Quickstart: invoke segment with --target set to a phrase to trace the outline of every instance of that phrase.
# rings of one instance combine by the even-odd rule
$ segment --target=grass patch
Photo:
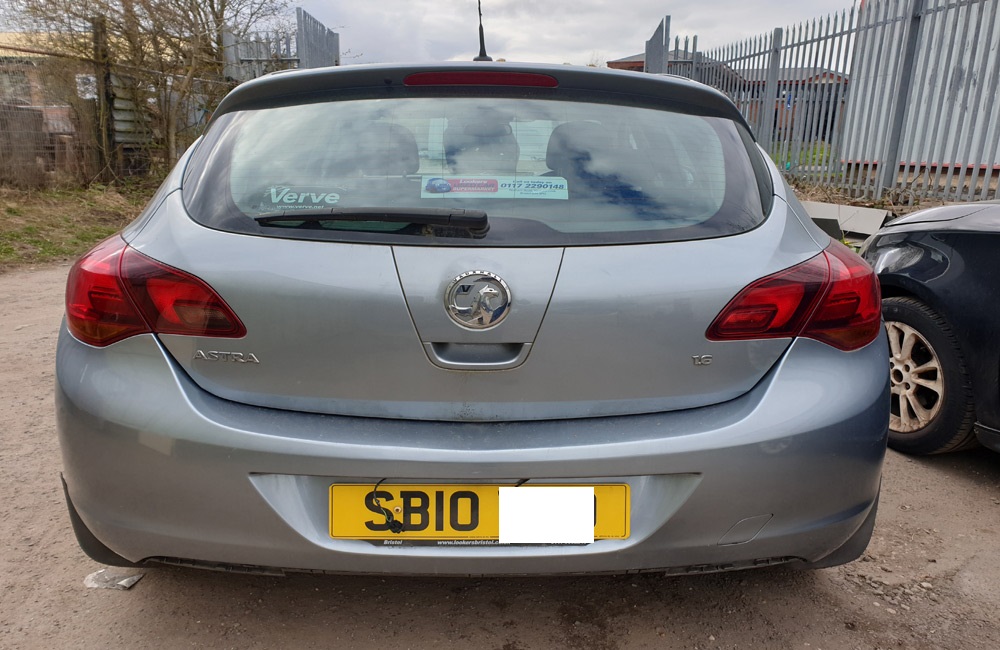
[[[156,189],[156,183],[131,183],[121,186],[96,186],[86,189],[68,189],[28,191],[0,188],[0,271],[27,265],[74,259],[98,242],[120,230],[138,215]]]

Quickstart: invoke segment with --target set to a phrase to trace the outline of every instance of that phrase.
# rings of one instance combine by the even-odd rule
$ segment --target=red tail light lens
[[[68,329],[78,339],[94,346],[105,346],[131,336],[148,332],[149,328],[136,310],[120,281],[119,272],[121,257],[126,245],[120,237],[115,236],[99,244],[75,263],[69,274],[66,293],[66,313]]]
[[[139,310],[155,333],[234,338],[246,335],[245,327],[219,295],[203,281],[196,277],[156,261],[131,248],[127,248],[122,256],[121,271],[122,278]]]
[[[879,282],[873,270],[863,259],[839,242],[833,242],[824,253],[830,264],[830,289],[801,335],[824,342],[843,350],[854,350],[865,346],[877,337],[881,326],[881,299]]]
[[[828,263],[824,255],[820,254],[798,265],[761,279],[744,288],[727,306],[714,321],[707,334],[709,340],[737,340],[765,338],[792,337],[798,335],[826,287],[829,272]]]
[[[147,332],[218,337],[240,337],[246,335],[245,327],[219,295],[199,278],[156,261],[127,246],[121,238],[116,236],[98,245],[76,263],[70,273],[67,288],[67,323],[72,334],[80,340],[91,345],[103,347],[131,336]]]
[[[818,340],[845,351],[860,349],[875,339],[880,327],[880,294],[877,278],[869,266],[858,256],[840,243],[834,242],[824,252],[798,265],[758,280],[745,288],[725,307],[706,332],[706,338],[716,341],[795,337],[802,336]]]

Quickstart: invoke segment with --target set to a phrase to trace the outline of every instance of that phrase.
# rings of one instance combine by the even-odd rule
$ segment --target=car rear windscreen
[[[752,229],[764,219],[762,200],[752,164],[749,134],[731,120],[633,104],[463,95],[327,101],[240,111],[220,116],[199,146],[187,171],[184,187],[185,204],[194,219],[213,228],[269,236],[413,244],[534,246],[671,241],[729,235]],[[426,212],[429,207],[444,211],[476,211],[488,214],[489,231],[467,231],[421,220],[407,221],[408,211]],[[393,217],[364,216],[380,210]]]

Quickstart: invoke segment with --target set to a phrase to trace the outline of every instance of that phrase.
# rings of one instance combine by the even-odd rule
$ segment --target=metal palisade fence
[[[697,40],[674,38],[674,48],[669,48],[669,18],[662,22],[647,47],[646,70],[685,76],[716,87],[732,99],[752,125],[760,143],[787,175],[807,182],[839,188],[852,195],[910,203],[929,197],[952,201],[996,198],[1000,167],[1000,103],[997,94],[1000,77],[1000,3],[995,0],[869,0],[855,8],[741,42],[702,52],[697,50]]]
[[[223,33],[226,60],[224,74],[226,78],[242,82],[261,76],[270,72],[291,68],[311,68],[341,65],[339,35],[302,9],[296,8],[296,32],[256,32],[239,39],[229,31]]]

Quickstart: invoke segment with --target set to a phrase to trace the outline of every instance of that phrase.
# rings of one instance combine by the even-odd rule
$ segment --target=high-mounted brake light
[[[470,85],[483,86],[509,86],[558,88],[558,80],[550,75],[534,73],[508,72],[500,71],[493,72],[485,71],[451,71],[449,72],[422,72],[410,74],[403,79],[404,86],[466,86]]]
[[[838,242],[833,242],[824,252],[802,263],[756,281],[742,290],[718,315],[706,332],[707,339],[717,341],[794,337],[802,336],[820,341],[845,351],[859,349],[874,340],[879,333],[881,308],[879,284],[874,272],[860,257]]]
[[[68,327],[76,338],[91,345],[102,347],[135,335],[150,332],[165,334],[236,338],[246,335],[245,327],[221,297],[205,282],[187,273],[156,261],[131,248],[120,237],[116,236],[103,242],[82,257],[74,266],[69,275],[66,298]]]

